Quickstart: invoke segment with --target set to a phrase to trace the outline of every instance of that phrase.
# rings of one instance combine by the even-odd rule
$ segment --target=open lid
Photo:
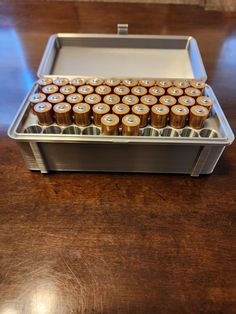
[[[206,81],[207,77],[206,73],[196,40],[190,36],[128,35],[128,25],[124,24],[118,24],[118,34],[114,35],[96,34],[79,34],[61,33],[53,35],[49,38],[42,60],[37,73],[38,77],[60,76],[75,77],[109,77],[124,78],[128,77],[137,78],[151,78],[156,79],[160,78],[183,79],[198,79]]]

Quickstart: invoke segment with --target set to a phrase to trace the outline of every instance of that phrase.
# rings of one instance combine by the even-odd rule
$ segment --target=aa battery
[[[122,83],[124,84],[122,85],[126,85],[124,86],[130,87],[130,88],[135,86],[138,85],[138,80],[129,78],[130,79],[124,79]]]
[[[189,126],[196,129],[200,129],[203,128],[205,120],[209,117],[208,116],[209,112],[207,108],[202,106],[197,105],[190,108],[189,125]]]
[[[119,96],[124,96],[129,94],[130,93],[130,89],[126,86],[122,85],[118,86],[117,85],[114,89],[114,93],[118,95]]]
[[[149,88],[149,94],[154,95],[152,96],[160,97],[164,95],[165,93],[165,89],[161,87],[157,86],[152,86],[154,87]]]
[[[164,95],[159,98],[159,102],[164,105],[170,107],[174,106],[177,102],[176,98],[172,96],[168,95]]]
[[[64,101],[65,97],[65,96],[60,93],[56,93],[49,95],[47,98],[48,102],[49,102],[54,105],[55,104],[57,104]]]
[[[105,96],[104,97],[103,99],[104,103],[105,103],[112,106],[116,104],[120,103],[120,97],[118,95],[114,94],[110,94]]]
[[[50,78],[40,78],[37,82],[39,86],[39,90],[42,91],[42,88],[53,83],[53,80]]]
[[[53,116],[52,105],[48,102],[40,102],[42,103],[35,104],[34,107],[34,112],[36,113],[38,120],[39,124],[42,125],[51,125],[53,122]]]
[[[158,100],[157,97],[147,94],[149,95],[146,95],[142,96],[140,100],[141,102],[142,103],[146,105],[151,106],[156,104]]]
[[[197,98],[196,102],[198,105],[206,107],[208,109],[209,113],[211,109],[214,104],[214,100],[208,96],[201,96]]]
[[[59,88],[57,85],[51,84],[49,85],[45,85],[47,86],[42,87],[42,92],[47,95],[53,94],[58,92]]]
[[[189,81],[185,80],[182,80],[178,79],[180,80],[175,80],[173,83],[174,86],[178,88],[184,89],[189,87],[190,86]]]
[[[147,88],[142,86],[136,86],[131,89],[131,93],[137,96],[142,96],[146,94],[147,94]]]
[[[71,124],[72,124],[72,111],[71,106],[70,104],[65,102],[60,102],[62,103],[55,104],[53,108],[55,120],[57,124],[63,126],[67,126]]]
[[[98,104],[97,104],[92,107],[93,115],[94,124],[98,126],[102,125],[101,124],[101,120],[102,116],[108,113],[109,113],[110,109],[110,106],[104,103],[100,103]]]
[[[104,80],[100,78],[92,78],[88,80],[88,84],[90,84],[92,86],[98,86],[103,84]]]
[[[169,109],[167,106],[160,104],[156,104],[158,105],[154,105],[151,109],[151,125],[155,128],[163,128],[167,125],[168,121],[169,113],[170,110]]]
[[[60,93],[61,93],[66,96],[72,94],[76,92],[76,87],[72,85],[64,85],[66,86],[62,86],[60,89]]]
[[[78,87],[86,84],[86,80],[83,78],[75,78],[71,80],[71,84],[75,86],[76,87]]]
[[[66,101],[72,105],[70,106],[73,106],[78,103],[81,103],[83,101],[83,97],[82,95],[77,93],[72,93],[74,94],[71,94],[66,97]]]
[[[187,107],[180,105],[175,105],[171,107],[170,118],[170,126],[177,129],[184,128],[186,124],[188,118],[189,110]]]
[[[132,106],[138,103],[139,103],[139,98],[137,96],[129,94],[130,95],[123,96],[122,98],[122,102],[127,105]]]
[[[189,108],[195,105],[195,99],[189,96],[185,96],[187,95],[183,96],[182,96],[178,98],[178,104],[185,106]]]
[[[105,135],[118,135],[119,133],[119,118],[117,115],[113,114],[106,114],[102,116],[101,121],[101,126],[102,134]]]
[[[74,120],[77,125],[80,126],[85,127],[91,124],[91,106],[86,103],[79,103],[75,105],[74,105],[72,109],[73,109],[74,116]]]
[[[69,84],[69,80],[66,78],[56,77],[58,78],[54,78],[53,81],[54,84],[60,87],[64,86],[68,84]]]
[[[84,99],[84,101],[90,105],[93,105],[97,104],[101,102],[101,96],[97,94],[89,94],[91,95],[86,95]]]
[[[110,86],[105,85],[101,85],[97,87],[96,86],[95,92],[99,95],[103,96],[111,93],[111,91],[112,91]]]
[[[83,95],[88,95],[93,93],[94,89],[95,88],[89,85],[82,85],[84,86],[79,86],[77,90],[78,92],[79,93]]]
[[[141,122],[139,117],[133,114],[128,114],[122,118],[122,135],[127,136],[137,136],[139,135],[139,131],[140,123]]]
[[[111,79],[106,79],[104,83],[109,86],[112,87],[118,86],[120,84],[120,80],[115,78],[109,78]]]
[[[178,87],[172,86],[173,87],[169,87],[167,90],[167,94],[169,95],[177,98],[183,95],[184,91],[183,93],[183,89]]]
[[[33,93],[35,94],[30,95],[29,99],[31,108],[33,109],[35,104],[40,103],[45,101],[46,97],[43,93],[39,92],[37,93]]]
[[[199,89],[191,87],[189,87],[185,89],[185,95],[192,97],[196,99],[197,97],[201,96],[202,93],[201,92]]]
[[[204,82],[200,80],[191,80],[190,83],[191,87],[198,89],[202,91],[204,90],[202,89],[204,89],[206,85],[205,82]]]
[[[165,89],[166,89],[172,86],[172,81],[167,79],[160,79],[162,80],[158,80],[156,83],[156,85]]]
[[[142,86],[148,88],[146,87],[151,87],[155,85],[155,81],[151,79],[143,79],[139,81],[139,84]]]
[[[118,116],[120,120],[120,124],[123,117],[124,116],[129,113],[130,109],[130,107],[128,105],[124,104],[117,104],[112,107],[112,112]]]
[[[143,104],[137,104],[132,107],[132,113],[137,115],[140,119],[140,128],[147,126],[148,122],[149,112],[150,110],[148,106]]]

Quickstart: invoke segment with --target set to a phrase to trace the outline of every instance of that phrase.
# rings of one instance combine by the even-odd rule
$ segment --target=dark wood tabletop
[[[192,35],[197,39],[208,75],[208,82],[213,88],[232,127],[236,129],[236,13],[211,12],[195,6],[184,6],[141,4],[64,2],[46,1],[6,1],[0,1],[0,128],[1,132],[0,157],[0,314],[97,313],[236,313],[236,214],[236,145],[232,145],[225,150],[212,175],[193,178],[187,175],[98,173],[54,173],[45,175],[27,170],[17,144],[6,136],[6,131],[27,91],[36,78],[36,72],[48,38],[54,32],[116,33],[116,23],[129,23],[129,33],[140,34],[163,34]]]

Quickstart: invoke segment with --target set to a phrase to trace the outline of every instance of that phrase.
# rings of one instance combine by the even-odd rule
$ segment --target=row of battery
[[[208,116],[213,103],[212,99],[201,94],[206,84],[200,81],[190,81],[179,80],[174,82],[174,86],[169,86],[172,82],[168,80],[159,81],[167,87],[165,89],[157,85],[149,86],[149,95],[147,87],[148,86],[136,85],[131,88],[132,95],[130,92],[130,87],[126,86],[127,82],[111,87],[99,79],[90,80],[90,84],[98,84],[94,91],[94,85],[88,85],[88,81],[80,78],[76,79],[77,85],[84,83],[78,87],[73,80],[70,82],[65,78],[57,78],[52,82],[48,79],[42,79],[38,81],[39,85],[39,92],[30,96],[30,102],[34,113],[36,114],[41,125],[49,125],[55,122],[59,125],[63,126],[67,126],[73,123],[83,127],[87,126],[93,123],[101,128],[104,135],[118,135],[121,129],[121,135],[139,135],[139,128],[143,128],[149,123],[155,128],[163,128],[168,124],[177,129],[182,128],[188,123],[190,127],[198,129],[202,128]],[[128,83],[132,85],[137,84],[136,80],[128,79]],[[183,88],[185,84],[186,87],[191,83],[199,88],[191,87]],[[147,85],[154,83],[149,80],[142,80]],[[117,93],[128,93],[122,96],[122,104],[120,97]],[[192,97],[186,93],[192,90],[194,91]],[[111,79],[106,82],[111,81],[115,84],[116,79]],[[160,95],[158,102],[157,93]],[[182,88],[178,87],[176,85],[182,86]],[[156,96],[152,95],[154,92]]]

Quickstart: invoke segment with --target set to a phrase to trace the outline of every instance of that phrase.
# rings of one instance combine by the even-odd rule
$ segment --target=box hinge
[[[128,24],[117,24],[117,34],[120,35],[127,35],[128,33]]]

